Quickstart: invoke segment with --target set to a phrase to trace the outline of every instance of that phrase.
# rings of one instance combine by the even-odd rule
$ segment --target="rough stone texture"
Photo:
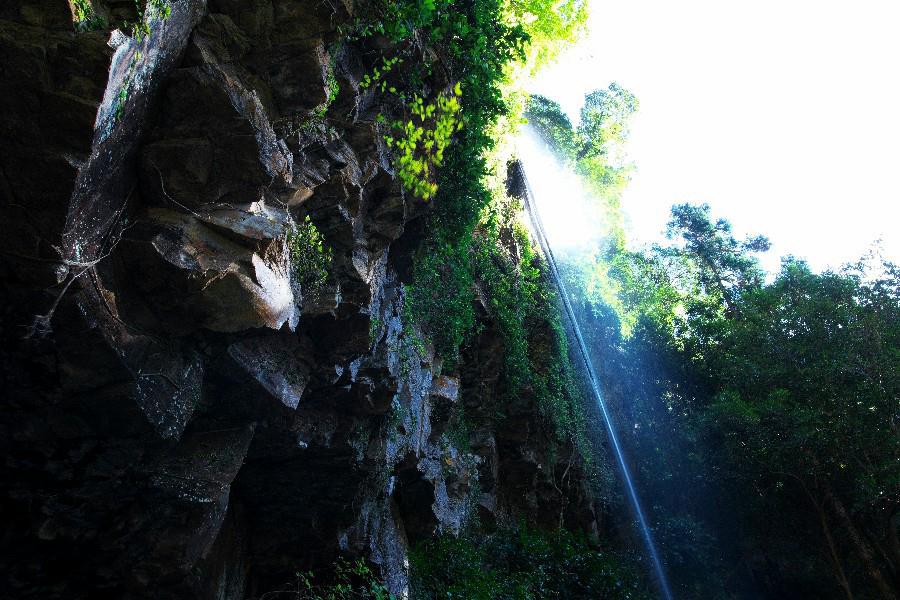
[[[0,509],[5,525],[0,541],[0,598],[242,598],[259,596],[288,582],[295,570],[328,566],[339,552],[366,556],[401,597],[408,583],[407,548],[437,532],[456,533],[476,509],[486,524],[523,517],[550,527],[562,520],[587,528],[593,521],[592,504],[566,453],[551,455],[551,435],[527,393],[502,407],[502,342],[490,314],[479,305],[483,331],[467,351],[458,372],[443,372],[440,357],[408,340],[419,324],[403,322],[403,276],[423,230],[415,221],[428,207],[401,192],[373,117],[380,111],[371,91],[358,90],[367,55],[354,45],[334,46],[336,27],[354,14],[352,2],[311,3],[276,0],[180,0],[141,44],[119,35],[115,51],[107,45],[108,32],[74,33],[65,1],[20,0],[0,6],[0,196],[4,234],[0,239],[0,373],[3,395],[0,405]],[[285,235],[294,221],[309,215],[335,253],[327,290],[315,296],[300,289],[291,272]],[[329,64],[342,86],[327,123],[308,120],[325,98]],[[462,406],[472,424],[467,445],[452,433]],[[112,0],[97,4],[105,14],[125,18],[131,4]]]

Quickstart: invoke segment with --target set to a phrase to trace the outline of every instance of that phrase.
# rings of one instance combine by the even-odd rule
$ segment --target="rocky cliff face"
[[[247,598],[278,588],[298,569],[320,568],[342,553],[364,556],[378,567],[390,590],[402,596],[408,585],[407,549],[435,533],[454,534],[476,514],[484,525],[520,518],[544,525],[594,526],[593,504],[567,449],[558,451],[533,399],[525,394],[501,405],[503,344],[488,308],[478,305],[482,329],[456,366],[447,369],[404,311],[404,288],[413,254],[425,236],[428,204],[405,193],[396,179],[375,116],[386,107],[360,80],[372,69],[372,48],[385,40],[347,41],[338,34],[357,9],[350,0],[317,3],[279,0],[181,0],[139,40],[106,31],[74,33],[70,8],[61,0],[20,0],[0,6],[0,125],[5,143],[0,147],[2,350],[0,513],[5,523],[0,543],[1,596],[20,598]],[[291,234],[308,216],[330,250],[327,278],[313,286],[302,279],[292,261]],[[115,2],[94,4],[109,16],[125,10]]]

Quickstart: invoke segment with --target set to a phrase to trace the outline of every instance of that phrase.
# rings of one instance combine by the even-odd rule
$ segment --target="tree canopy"
[[[768,283],[756,255],[769,249],[769,240],[760,235],[737,239],[728,220],[712,217],[710,206],[683,203],[672,206],[666,244],[632,251],[615,235],[562,266],[579,318],[595,359],[662,551],[679,596],[713,598],[896,598],[900,579],[900,268],[874,257],[836,272],[814,273],[802,260],[786,258],[779,273]],[[614,83],[587,96],[578,124],[574,126],[555,101],[532,96],[527,115],[531,126],[562,159],[579,173],[598,198],[597,209],[615,213],[630,167],[621,153],[637,100]]]
[[[622,422],[636,427],[627,439],[639,463],[642,483],[656,503],[657,527],[672,565],[696,562],[707,548],[706,565],[714,574],[677,575],[684,589],[703,584],[705,594],[798,597],[894,598],[898,583],[900,499],[900,279],[897,267],[883,262],[878,279],[859,267],[839,272],[813,273],[803,261],[787,258],[774,281],[766,283],[753,253],[767,249],[765,237],[736,240],[727,221],[711,219],[708,206],[673,206],[669,231],[674,244],[625,258],[609,273],[621,282],[623,307],[636,313],[634,333],[626,338],[608,326],[595,340],[618,351],[602,365]],[[738,568],[749,575],[729,582],[724,572]],[[710,514],[710,498],[725,513]]]

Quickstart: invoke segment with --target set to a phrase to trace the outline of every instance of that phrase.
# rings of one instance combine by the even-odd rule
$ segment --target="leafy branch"
[[[385,143],[396,152],[395,164],[401,181],[405,187],[424,200],[429,200],[436,194],[438,186],[434,179],[434,170],[442,165],[445,151],[449,144],[454,133],[463,128],[463,122],[460,117],[461,107],[460,98],[462,94],[461,87],[458,82],[451,92],[441,92],[434,101],[426,104],[422,97],[416,94],[408,106],[410,115],[408,119],[394,121],[390,127],[394,135],[385,135]]]

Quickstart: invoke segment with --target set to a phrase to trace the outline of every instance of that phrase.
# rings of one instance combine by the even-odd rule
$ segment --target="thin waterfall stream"
[[[672,596],[666,575],[627,463],[614,426],[600,387],[599,378],[593,365],[589,349],[584,339],[579,322],[573,309],[567,289],[558,269],[557,262],[547,237],[543,222],[532,193],[532,189],[526,177],[525,165],[520,159],[519,166],[521,179],[524,185],[523,196],[525,208],[529,216],[534,234],[545,257],[552,277],[562,300],[563,307],[575,336],[595,400],[601,412],[609,440],[615,454],[628,494],[629,499],[638,521],[647,550],[652,562],[662,595],[665,600],[671,600]],[[556,160],[549,156],[548,160]],[[579,218],[580,214],[572,217]]]

